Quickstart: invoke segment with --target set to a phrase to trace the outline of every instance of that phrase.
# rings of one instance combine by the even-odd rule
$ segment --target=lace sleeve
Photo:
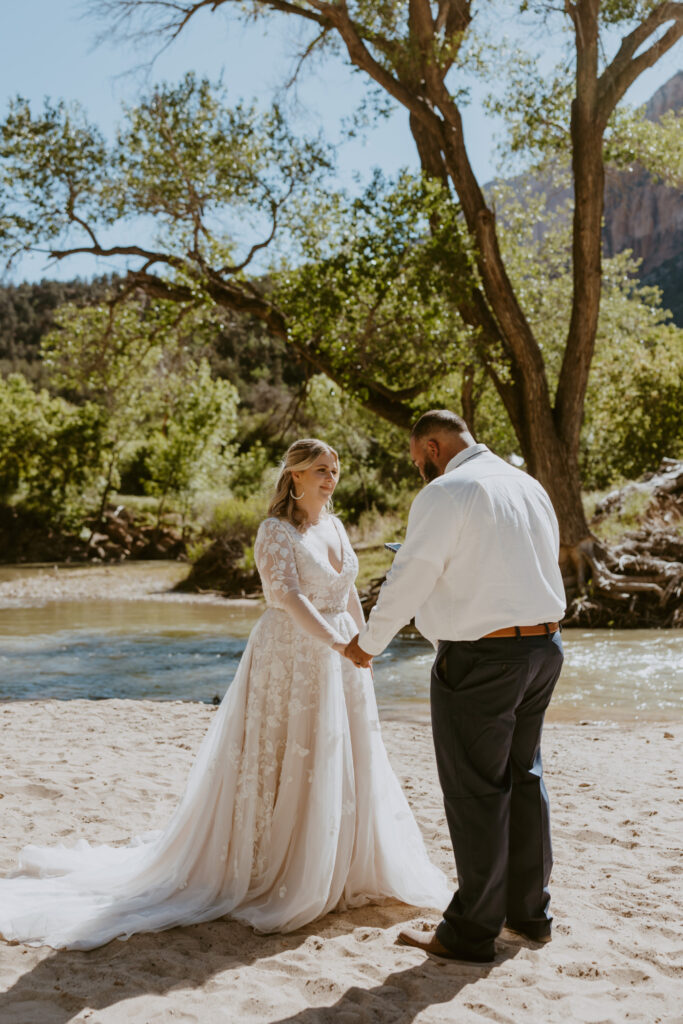
[[[311,602],[301,591],[292,538],[286,526],[273,517],[264,521],[259,528],[254,548],[255,559],[267,601],[271,604],[288,612],[300,628],[313,637],[343,653],[346,644],[342,637],[324,618]]]
[[[266,598],[271,604],[280,605],[288,592],[300,590],[299,580],[292,538],[286,526],[276,518],[268,518],[260,525],[254,545],[254,556]]]
[[[350,590],[347,605],[347,610],[352,617],[360,633],[365,625],[365,619],[361,603],[355,584]]]

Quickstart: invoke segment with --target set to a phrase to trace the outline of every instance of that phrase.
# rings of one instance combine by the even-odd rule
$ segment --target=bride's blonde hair
[[[311,467],[322,454],[333,455],[339,471],[340,460],[338,454],[331,446],[316,438],[304,438],[293,443],[288,449],[283,459],[273,495],[268,510],[268,515],[286,519],[298,528],[305,520],[299,509],[297,501],[291,496],[295,486],[291,471],[303,471]],[[332,509],[331,499],[325,507],[329,513]]]

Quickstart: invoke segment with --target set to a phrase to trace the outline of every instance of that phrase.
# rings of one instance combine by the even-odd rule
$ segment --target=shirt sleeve
[[[257,567],[269,603],[286,611],[304,632],[329,646],[342,650],[346,643],[339,633],[330,625],[301,590],[294,550],[293,540],[284,524],[273,518],[262,523],[257,535],[254,552]]]
[[[381,653],[401,627],[408,623],[431,593],[444,570],[447,558],[447,542],[453,534],[453,509],[449,498],[441,488],[427,486],[414,500],[410,511],[405,541],[395,556],[393,565],[380,591],[377,603],[371,612],[365,629],[361,631],[358,642],[362,650],[373,656]]]

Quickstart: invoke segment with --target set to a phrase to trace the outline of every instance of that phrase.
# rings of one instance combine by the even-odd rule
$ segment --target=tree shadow
[[[517,954],[519,947],[500,950],[494,961],[486,964],[473,964],[455,961],[439,963],[426,958],[418,964],[392,973],[379,985],[369,988],[354,986],[346,990],[334,1005],[310,1007],[293,1015],[273,1020],[270,1024],[347,1024],[351,1021],[380,1021],[392,1024],[409,1024],[424,1010],[434,1005],[448,1003],[469,985],[474,985],[486,978],[494,969]]]
[[[126,1000],[149,995],[166,996],[175,989],[198,989],[222,972],[245,967],[303,945],[310,937],[335,938],[368,927],[385,930],[415,918],[416,909],[392,902],[329,915],[294,933],[263,935],[227,917],[208,923],[170,929],[163,932],[138,934],[123,942],[117,940],[92,951],[51,951],[0,994],[0,1021],[21,1024],[39,1019],[42,1024],[66,1024],[84,1010],[102,1011]],[[486,978],[492,970],[517,953],[521,945],[504,942],[492,964],[437,963],[414,951],[420,963],[394,972],[374,987],[350,986],[334,1004],[311,1006],[293,1015],[275,1020],[271,1024],[341,1024],[350,1020],[373,1020],[408,1024],[426,1007],[451,1001],[461,990]],[[26,947],[12,946],[19,956],[30,952]]]
[[[89,951],[53,950],[0,994],[0,1021],[23,1023],[39,1019],[42,1024],[66,1024],[87,1008],[101,1011],[122,1001],[145,995],[166,995],[176,988],[199,988],[216,975],[295,948],[306,940],[309,933],[304,931],[290,935],[256,935],[252,928],[227,919],[174,929],[162,932],[137,934],[125,941],[113,940],[105,946]],[[11,947],[27,954],[26,947]]]
[[[125,1000],[147,995],[167,995],[175,989],[199,989],[209,980],[225,971],[234,970],[297,948],[311,937],[334,938],[370,925],[383,930],[415,918],[416,908],[390,902],[329,915],[293,933],[264,935],[229,918],[157,932],[135,934],[126,941],[113,940],[105,946],[89,951],[51,950],[0,993],[0,1021],[10,1024],[22,1024],[39,1019],[42,1024],[66,1024],[84,1010],[101,1011]],[[40,955],[40,951],[17,944],[0,945],[5,976],[18,966],[23,955]],[[301,1020],[319,1020],[312,1016]]]

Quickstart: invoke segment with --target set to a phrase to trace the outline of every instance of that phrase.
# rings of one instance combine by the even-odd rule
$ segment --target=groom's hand
[[[366,668],[370,666],[372,660],[372,656],[363,651],[358,642],[358,638],[359,634],[356,635],[347,645],[344,652],[345,656],[351,660],[356,666]]]

